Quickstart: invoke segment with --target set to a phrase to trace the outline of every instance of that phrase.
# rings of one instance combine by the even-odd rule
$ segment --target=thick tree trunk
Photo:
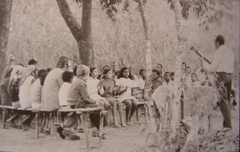
[[[1,62],[0,69],[0,75],[2,75],[2,72],[5,67],[5,57],[7,49],[8,37],[10,25],[11,13],[13,0],[0,0],[0,64]]]
[[[92,62],[93,56],[93,49],[92,44],[93,46],[92,39],[92,29],[91,20],[92,4],[92,0],[83,0],[82,3],[82,39],[81,38],[79,42],[78,40],[78,45],[80,58],[83,64],[88,65],[93,65],[93,60]]]
[[[92,47],[93,43],[92,44],[91,23],[92,1],[93,0],[83,0],[82,3],[82,28],[72,13],[66,0],[57,0],[58,5],[61,13],[67,25],[75,39],[78,45],[79,55],[81,65],[82,64],[88,65],[88,66],[94,63],[93,51]]]
[[[148,28],[146,19],[143,7],[142,1],[140,0],[138,0],[139,9],[139,13],[140,12],[143,25],[144,34],[145,38],[145,45],[146,53],[145,51],[146,64],[147,68],[146,66],[149,76],[152,72],[152,56],[151,47],[151,43],[149,39]]]

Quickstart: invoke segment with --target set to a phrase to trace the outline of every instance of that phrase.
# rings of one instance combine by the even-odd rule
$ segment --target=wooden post
[[[4,115],[2,117],[3,129],[5,129],[5,125],[6,119],[5,121],[6,117],[6,108],[3,108],[2,114]]]
[[[103,123],[104,119],[103,121],[104,115],[104,114],[102,110],[98,112],[100,112],[100,118],[99,131],[99,145],[101,148],[102,144],[102,135]]]
[[[37,111],[35,116],[36,122],[36,128],[35,126],[36,130],[36,137],[38,140],[39,136],[39,119],[38,121],[39,117],[39,111]]]
[[[55,112],[53,111],[54,112],[50,112],[51,126],[51,135],[54,136],[55,134],[55,128],[54,124],[55,118],[54,119],[55,115]]]
[[[212,131],[212,125],[211,118],[211,114],[208,114],[208,133],[211,133]]]
[[[136,118],[138,122],[139,120],[138,109],[139,107],[137,105],[136,114]]]
[[[83,127],[85,134],[86,142],[88,150],[89,148],[89,143],[88,132],[89,132],[86,126],[86,122],[85,117],[86,119],[85,114],[81,113],[78,113],[81,115],[79,116],[82,122]]]

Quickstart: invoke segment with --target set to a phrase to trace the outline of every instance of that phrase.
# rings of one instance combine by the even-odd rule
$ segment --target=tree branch
[[[72,34],[77,42],[78,42],[81,37],[82,32],[82,28],[72,13],[68,4],[66,1],[67,0],[56,0],[58,4],[61,14],[65,21]]]

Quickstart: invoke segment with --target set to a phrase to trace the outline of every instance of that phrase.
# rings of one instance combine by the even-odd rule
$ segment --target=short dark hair
[[[162,73],[162,72],[156,69],[153,69],[152,72],[155,73],[160,76]]]
[[[139,74],[140,76],[142,72],[145,71],[146,73],[146,70],[145,69],[141,69],[139,70]]]
[[[224,37],[222,35],[218,35],[215,40],[215,44],[217,42],[219,42],[220,45],[224,45],[225,41]]]
[[[36,65],[38,63],[35,59],[31,59],[30,61],[29,59],[28,65]]]
[[[63,72],[62,76],[63,82],[71,82],[71,81],[73,77],[73,72],[68,71],[64,71],[66,72]]]
[[[43,86],[46,78],[48,74],[47,72],[46,72],[42,74],[40,78],[40,84]]]
[[[158,63],[156,64],[161,66],[161,68],[163,68],[162,64]]]
[[[197,74],[195,73],[191,73],[191,76],[194,75],[197,77]]]
[[[170,72],[165,72],[164,75],[169,74],[170,76]]]
[[[76,65],[73,69],[73,75],[76,76],[77,76],[77,67]]]
[[[40,69],[37,74],[37,78],[41,78],[41,76],[42,74],[47,72],[48,71],[44,69]]]
[[[170,76],[174,76],[175,74],[176,73],[172,72],[171,71]]]

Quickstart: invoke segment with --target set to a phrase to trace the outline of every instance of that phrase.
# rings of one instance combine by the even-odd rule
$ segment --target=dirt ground
[[[63,152],[69,151],[70,152],[77,152],[79,151],[84,152],[86,151],[97,152],[146,152],[150,151],[155,152],[161,151],[155,147],[151,146],[152,144],[151,138],[148,142],[145,142],[147,136],[140,132],[140,127],[144,124],[143,117],[140,117],[140,121],[138,122],[135,121],[132,125],[125,128],[114,128],[110,126],[103,128],[107,135],[107,139],[102,141],[102,147],[99,148],[98,139],[93,137],[89,134],[90,144],[90,150],[87,150],[86,146],[85,135],[82,133],[77,133],[82,139],[75,141],[65,140],[61,139],[58,135],[54,136],[40,134],[40,138],[36,139],[35,129],[31,129],[27,131],[22,130],[9,127],[7,129],[3,129],[1,124],[0,131],[0,151],[23,152],[34,152],[32,151],[41,152],[48,152],[52,151]],[[222,119],[220,110],[214,112],[213,121],[213,130],[218,130],[222,128]],[[232,115],[233,130],[239,130],[239,109],[233,111]],[[207,131],[207,121],[205,121],[204,125],[206,128]]]

